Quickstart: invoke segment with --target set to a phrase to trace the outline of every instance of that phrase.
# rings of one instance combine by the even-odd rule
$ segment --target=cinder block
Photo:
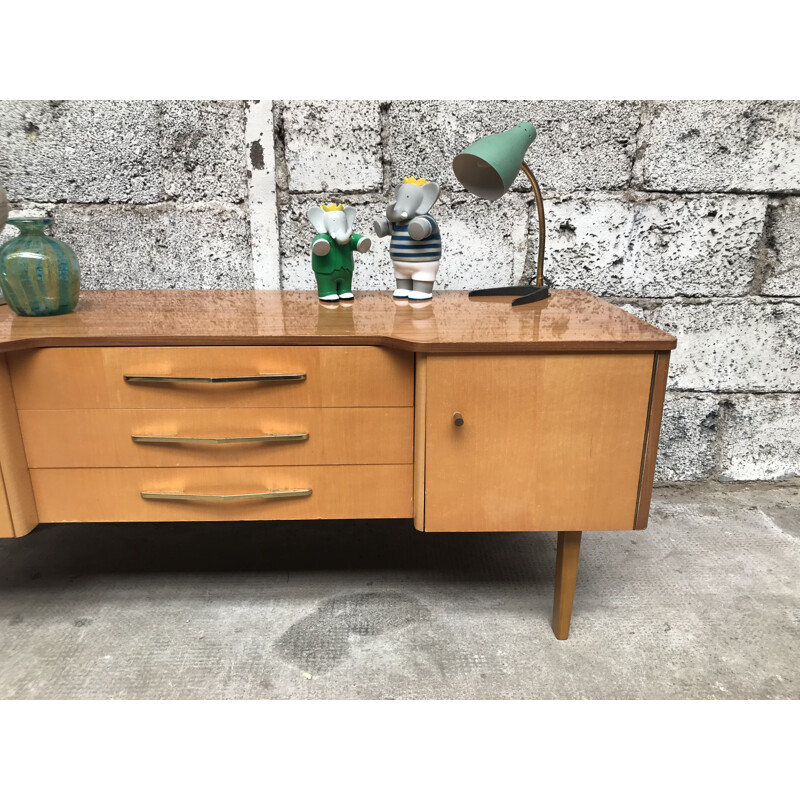
[[[99,205],[59,205],[55,207],[53,233],[71,246],[79,258],[83,287],[87,289],[250,289],[253,284],[248,222],[242,210],[236,207],[213,204],[191,207],[164,204],[144,207]]]
[[[800,187],[800,101],[678,101],[658,104],[655,108],[643,155],[636,168],[635,184],[651,190],[690,191],[797,191]]]
[[[212,201],[243,202],[247,197],[244,103],[240,101],[169,101],[160,104],[160,143],[164,172],[163,177],[166,199],[184,202]]]
[[[506,196],[496,203],[487,203],[476,198],[465,201],[462,197],[450,204],[450,197],[439,201],[431,211],[440,226],[443,254],[436,285],[437,289],[470,289],[515,283],[524,270],[526,251],[527,208],[524,196]],[[289,205],[280,210],[282,288],[295,289],[316,288],[310,258],[310,246],[315,232],[305,216],[309,206],[319,203],[318,199],[292,196]],[[368,234],[373,241],[372,249],[367,254],[355,254],[354,289],[393,289],[395,285],[389,253],[389,238],[379,239],[374,235],[372,224],[375,218],[383,215],[388,200],[353,198],[348,199],[336,196],[335,200],[358,207],[354,232]]]
[[[436,286],[442,289],[475,289],[518,284],[525,268],[527,247],[526,232],[529,224],[527,203],[524,195],[508,194],[492,204],[472,196],[455,197],[451,206],[443,205],[436,215],[442,234],[443,257]]]
[[[708,479],[714,469],[716,433],[719,415],[719,397],[712,394],[701,394],[668,392],[665,401],[655,476],[655,481],[680,481]]]
[[[763,294],[781,296],[800,296],[800,198],[785,198],[780,200],[771,201],[767,216],[767,268],[762,288]]]
[[[288,186],[291,192],[300,192],[378,190],[382,187],[383,170],[381,160],[381,130],[379,104],[375,101],[325,101],[321,102],[287,102],[284,107],[283,118],[285,141],[285,157],[289,175]]]
[[[727,400],[720,456],[720,479],[729,481],[786,479],[800,476],[800,394],[766,395],[746,394],[732,396]]]
[[[754,277],[756,251],[764,225],[766,198],[757,196],[711,195],[690,197],[670,196],[652,198],[631,193],[626,195],[596,196],[545,201],[547,237],[545,272],[558,287],[580,287],[597,294],[637,297],[706,296],[745,295]],[[535,214],[532,214],[532,234],[536,235]]]
[[[388,149],[393,183],[411,174],[439,182],[445,188],[458,191],[462,190],[451,169],[452,159],[466,146],[481,137],[506,130],[524,121],[531,121],[537,129],[537,138],[528,150],[527,161],[544,191],[569,192],[584,189],[618,189],[628,186],[635,149],[640,107],[639,102],[593,101],[397,101],[390,105],[390,141]],[[514,188],[531,188],[525,177],[515,180]]]
[[[0,106],[0,170],[11,201],[100,203],[109,202],[153,203],[161,199],[163,182],[159,141],[159,112],[157,103],[140,101],[1,101]]]
[[[663,302],[659,307],[637,311],[645,320],[677,336],[678,346],[671,356],[669,389],[733,391],[798,391],[800,371],[800,302],[763,300],[758,298],[740,300],[687,303],[679,300]]]

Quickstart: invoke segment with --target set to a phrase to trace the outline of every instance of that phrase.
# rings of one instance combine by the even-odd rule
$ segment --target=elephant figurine
[[[437,183],[407,176],[395,190],[395,200],[386,207],[385,217],[376,219],[373,224],[376,235],[381,238],[391,234],[390,251],[396,282],[395,298],[406,298],[411,301],[430,301],[441,258],[441,238],[438,225],[428,212],[439,197],[440,188]]]
[[[351,290],[354,267],[353,250],[364,253],[370,249],[371,241],[368,237],[352,233],[356,210],[353,206],[338,204],[328,204],[321,206],[313,206],[307,210],[307,216],[317,233],[312,242],[312,268],[315,274],[319,299],[324,302],[334,303],[340,300],[352,300],[354,296]]]

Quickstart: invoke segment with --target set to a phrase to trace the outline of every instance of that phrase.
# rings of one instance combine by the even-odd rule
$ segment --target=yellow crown
[[[332,211],[343,211],[343,204],[336,204],[330,203],[332,204],[323,205],[321,206],[322,210],[327,212]]]
[[[408,183],[418,185],[425,185],[428,181],[423,178],[415,178],[412,176],[408,177],[405,177],[403,181],[404,183]]]

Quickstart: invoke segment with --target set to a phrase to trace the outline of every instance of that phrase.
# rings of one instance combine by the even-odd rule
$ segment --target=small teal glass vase
[[[18,227],[20,234],[0,247],[0,288],[8,304],[16,314],[24,316],[43,316],[64,314],[73,311],[77,303],[80,286],[80,276],[78,262],[73,250],[61,241],[45,234],[43,230],[53,222],[50,218],[19,218],[8,220],[8,224]]]

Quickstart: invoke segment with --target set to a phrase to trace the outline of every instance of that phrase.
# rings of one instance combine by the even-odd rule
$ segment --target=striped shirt
[[[408,232],[409,222],[399,223],[390,222],[391,233],[390,252],[390,258],[397,261],[418,262],[440,261],[442,252],[440,231],[436,222],[431,216],[423,215],[422,217],[430,222],[432,229],[430,236],[418,241],[413,239]]]

